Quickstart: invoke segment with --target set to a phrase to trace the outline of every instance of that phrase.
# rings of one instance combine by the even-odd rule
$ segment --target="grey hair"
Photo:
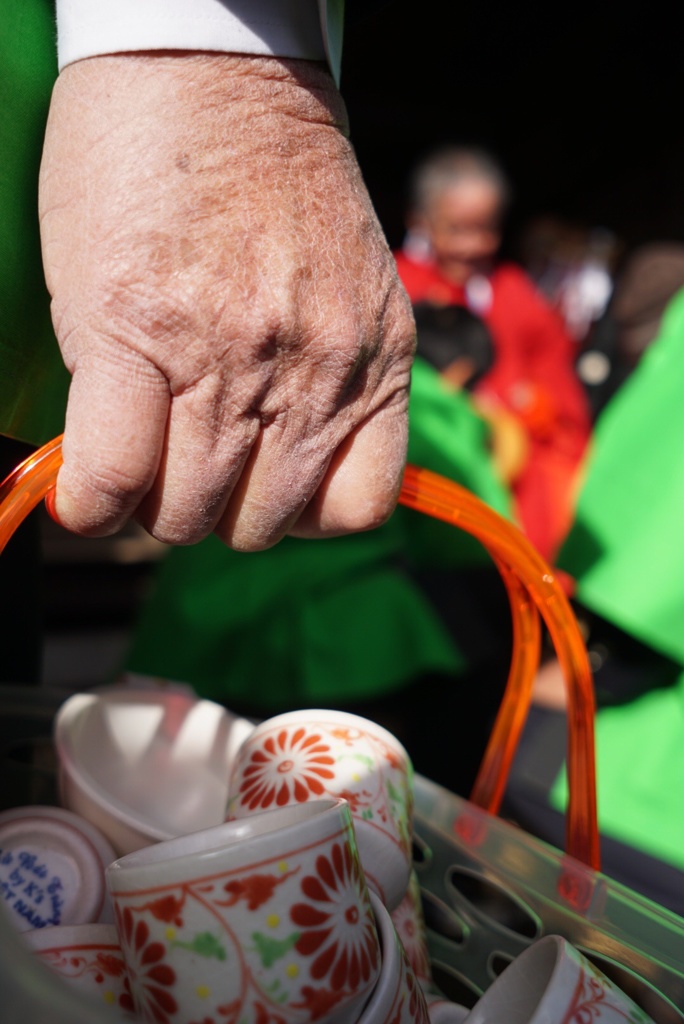
[[[415,169],[410,180],[409,202],[412,212],[423,212],[435,196],[440,194],[447,188],[465,181],[484,181],[490,183],[500,195],[502,210],[506,209],[511,199],[511,185],[503,169],[490,154],[477,148],[451,146],[437,150],[422,161]]]

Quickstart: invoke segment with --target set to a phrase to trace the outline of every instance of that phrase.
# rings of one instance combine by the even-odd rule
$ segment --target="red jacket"
[[[477,394],[499,403],[519,418],[526,430],[529,447],[528,460],[512,485],[518,516],[524,530],[547,560],[552,560],[569,526],[576,473],[590,434],[590,416],[584,393],[574,371],[574,344],[560,318],[535,288],[525,273],[514,264],[502,264],[489,275],[490,293],[485,290],[483,306],[472,311],[480,315],[490,329],[496,352],[495,365],[475,389]],[[402,253],[396,256],[399,274],[412,302],[426,301],[438,304],[469,304],[463,287],[450,284],[432,264],[415,262]]]

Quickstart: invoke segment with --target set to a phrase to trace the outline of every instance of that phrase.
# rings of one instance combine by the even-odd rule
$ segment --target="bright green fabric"
[[[676,685],[666,689],[655,690],[626,705],[600,710],[596,720],[597,792],[600,832],[610,836],[672,864],[684,870],[684,673]],[[551,796],[552,806],[565,810],[567,800],[567,783],[564,770],[554,784]]]
[[[127,666],[132,670],[187,681],[203,695],[226,701],[241,699],[268,709],[295,700],[314,703],[371,698],[398,688],[428,672],[458,673],[464,662],[437,616],[404,569],[407,559],[434,559],[436,549],[422,541],[413,546],[414,531],[422,526],[420,514],[399,508],[385,526],[373,532],[328,540],[310,541],[287,538],[268,551],[249,554],[234,553],[213,537],[191,548],[172,548],[159,568],[154,591],[142,611]],[[450,474],[472,488],[503,513],[508,509],[507,495],[493,475],[486,446],[486,430],[465,397],[448,393],[432,369],[417,359],[413,374],[409,459]],[[453,527],[445,527],[438,547],[445,567],[481,557]]]
[[[684,291],[680,292],[667,309],[658,338],[626,384],[608,406],[598,423],[573,528],[558,562],[577,579],[576,597],[585,605],[650,646],[684,664]]]
[[[33,443],[41,443],[63,430],[68,377],[52,331],[48,295],[43,278],[37,213],[38,173],[43,135],[52,85],[56,76],[54,13],[52,0],[3,0],[0,37],[0,432]]]
[[[650,646],[684,664],[684,290],[669,305],[658,339],[600,419],[573,529],[561,555],[560,562],[577,580],[577,597],[586,606]],[[596,719],[598,808],[600,831],[684,869],[684,673],[674,687],[655,690],[629,704],[600,710]],[[559,809],[566,807],[567,790],[564,770],[553,787],[550,801]]]

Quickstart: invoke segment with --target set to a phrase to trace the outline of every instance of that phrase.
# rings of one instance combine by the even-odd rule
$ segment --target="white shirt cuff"
[[[60,70],[70,63],[84,58],[110,53],[160,49],[178,49],[268,55],[324,61],[330,46],[329,38],[324,39],[319,8],[327,31],[326,7],[333,5],[314,0],[57,0],[58,56]]]

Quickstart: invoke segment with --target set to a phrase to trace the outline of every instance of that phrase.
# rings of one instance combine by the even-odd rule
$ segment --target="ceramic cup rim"
[[[380,969],[376,983],[370,996],[358,1019],[358,1024],[363,1024],[367,1021],[374,1021],[381,1010],[389,1010],[394,1000],[402,966],[394,935],[395,929],[389,912],[380,897],[368,887],[378,939],[381,961]]]
[[[395,937],[395,927],[391,918],[391,914],[377,894],[369,890],[370,897],[376,923],[383,963],[399,964],[400,959],[397,948]]]
[[[6,822],[37,817],[43,818],[47,820],[60,821],[80,831],[95,849],[102,863],[102,872],[116,857],[116,853],[109,840],[100,829],[86,818],[67,808],[48,805],[24,805],[0,811],[0,827]]]
[[[103,922],[89,922],[91,923],[61,925],[35,929],[22,933],[22,938],[32,951],[39,953],[89,947],[115,947],[120,950],[120,941],[114,924]]]
[[[115,890],[120,890],[128,883],[137,888],[151,884],[164,885],[168,881],[161,872],[177,877],[189,878],[203,874],[215,864],[219,871],[224,870],[226,857],[230,850],[230,869],[240,869],[254,860],[254,848],[267,844],[270,838],[277,838],[277,848],[270,852],[264,850],[262,858],[267,860],[284,855],[288,844],[301,845],[301,830],[308,823],[326,829],[329,817],[338,820],[342,829],[348,828],[353,841],[353,824],[349,806],[345,799],[329,797],[255,813],[145,847],[121,857],[108,866],[105,873],[108,885]]]
[[[268,731],[283,726],[299,724],[322,728],[342,724],[354,725],[383,741],[400,753],[407,763],[411,763],[409,753],[399,739],[381,725],[368,718],[348,712],[328,709],[314,708],[310,709],[301,709],[290,712],[284,712],[264,720],[257,725],[252,733],[245,740],[242,748],[243,752],[254,739],[258,738]]]

